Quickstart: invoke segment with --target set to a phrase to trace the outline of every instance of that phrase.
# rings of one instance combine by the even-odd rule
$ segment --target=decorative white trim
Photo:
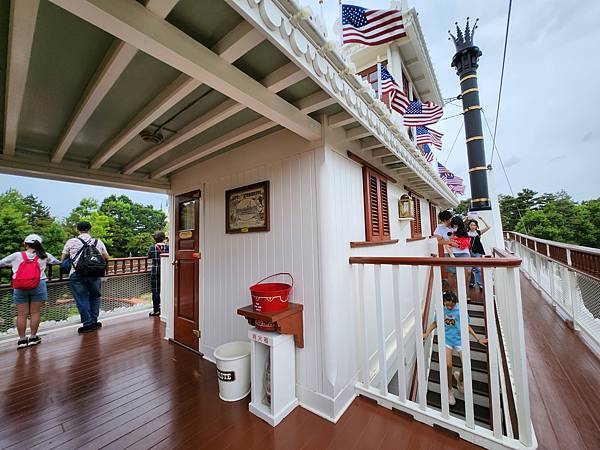
[[[357,76],[350,62],[335,48],[335,44],[326,41],[315,22],[294,2],[281,2],[277,0],[226,0],[226,2],[248,21],[265,33],[268,39],[297,64],[347,111],[355,117],[360,124],[368,130],[394,154],[450,204],[455,206],[459,201],[404,133],[401,126],[383,103],[379,100],[370,85]]]

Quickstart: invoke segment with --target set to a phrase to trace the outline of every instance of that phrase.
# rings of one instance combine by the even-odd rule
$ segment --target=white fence
[[[356,388],[359,394],[372,398],[383,406],[400,410],[427,424],[440,426],[457,433],[464,439],[488,448],[533,448],[537,446],[530,416],[527,370],[519,278],[519,259],[504,255],[496,258],[351,257],[350,262],[354,266],[356,299],[359,319],[358,355],[360,372]],[[464,414],[460,415],[450,409],[445,351],[439,351],[441,409],[428,404],[427,396],[432,342],[423,340],[423,318],[429,302],[428,320],[437,320],[437,330],[445,328],[442,295],[442,267],[457,266],[457,276],[462,348],[462,363],[464,383]],[[464,272],[474,265],[482,267],[484,277],[485,307],[485,323],[488,339],[488,374],[491,428],[487,428],[476,421],[474,411],[473,375],[471,368],[471,344],[468,328],[468,300]],[[445,333],[437,333],[438,349],[445,349]],[[410,333],[406,333],[406,321],[413,323]],[[417,394],[411,398],[411,385]],[[431,282],[431,290],[425,287]]]
[[[536,238],[513,232],[506,232],[505,237],[506,248],[523,259],[522,269],[526,276],[545,294],[545,298],[556,308],[557,313],[567,320],[574,329],[581,332],[581,337],[600,355],[600,250],[570,245]]]

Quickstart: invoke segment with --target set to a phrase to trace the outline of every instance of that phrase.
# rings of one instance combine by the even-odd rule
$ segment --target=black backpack
[[[105,272],[106,262],[104,258],[96,246],[98,241],[96,238],[91,246],[90,244],[91,240],[87,242],[80,238],[77,238],[82,242],[83,246],[75,257],[74,260],[76,261],[75,268],[75,272],[82,277],[98,277],[103,276]]]

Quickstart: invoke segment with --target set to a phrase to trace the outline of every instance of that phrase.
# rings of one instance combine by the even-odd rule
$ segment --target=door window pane
[[[190,200],[179,204],[179,230],[191,230],[195,228],[195,200]]]

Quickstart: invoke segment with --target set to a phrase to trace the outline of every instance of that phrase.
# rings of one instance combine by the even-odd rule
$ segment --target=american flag
[[[448,169],[445,166],[438,162],[437,164],[438,168],[438,172],[440,176],[442,179],[446,180],[450,177],[454,177],[454,174]]]
[[[422,152],[427,162],[431,163],[434,159],[434,157],[433,153],[430,148],[429,145],[425,144],[422,147]]]
[[[370,10],[362,7],[350,5],[342,5],[341,11],[343,32],[342,33],[342,44],[357,43],[372,46],[380,45],[400,38],[406,36],[401,12],[397,10]]]
[[[443,114],[443,108],[434,104],[429,101],[423,103],[418,100],[411,101],[404,115],[404,125],[409,126],[423,126],[435,123],[439,121]]]
[[[417,126],[416,129],[416,141],[417,145],[432,144],[436,149],[441,150],[442,148],[442,138],[443,134],[441,133],[423,126]]]
[[[460,185],[458,186],[449,186],[452,192],[453,192],[456,194],[464,195],[465,190],[465,186],[464,185]]]
[[[381,80],[380,78],[381,88],[381,95],[391,92],[392,94],[399,89],[399,87],[392,75],[387,71],[386,67],[380,64],[380,74]]]
[[[409,102],[408,98],[405,93],[401,90],[392,76],[382,64],[379,71],[381,79],[380,80],[382,95],[389,92],[390,94],[390,107],[402,115],[406,112]]]
[[[460,177],[454,175],[451,177],[447,178],[447,184],[450,186],[462,186],[464,180]]]

